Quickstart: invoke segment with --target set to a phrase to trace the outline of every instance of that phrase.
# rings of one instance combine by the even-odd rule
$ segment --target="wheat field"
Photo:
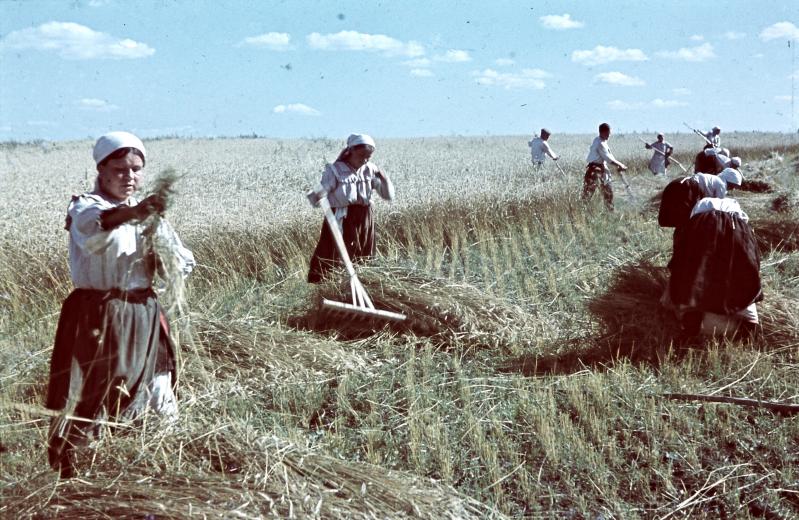
[[[788,518],[799,515],[799,424],[794,416],[776,414],[762,408],[667,399],[667,393],[690,393],[799,404],[799,139],[785,134],[737,133],[724,136],[724,145],[744,159],[743,176],[771,189],[738,193],[761,245],[765,300],[759,306],[763,331],[750,341],[684,340],[674,319],[659,306],[671,250],[671,230],[657,227],[657,195],[666,182],[645,170],[650,155],[636,133],[611,137],[611,149],[629,168],[630,192],[616,179],[616,212],[605,212],[598,193],[587,207],[579,202],[584,161],[592,135],[554,135],[549,141],[562,158],[563,175],[551,162],[542,172],[532,172],[525,136],[379,140],[373,160],[390,175],[397,188],[395,203],[377,202],[378,256],[359,272],[376,305],[408,314],[406,326],[367,332],[320,326],[315,317],[321,296],[342,297],[343,272],[318,288],[303,282],[323,218],[303,197],[342,145],[332,140],[212,139],[160,139],[147,141],[149,180],[170,167],[182,175],[168,217],[199,262],[185,288],[185,308],[170,307],[181,345],[178,422],[162,425],[155,417],[110,431],[82,451],[78,478],[61,481],[47,466],[45,447],[49,420],[42,408],[59,304],[70,290],[64,217],[70,195],[92,188],[91,142],[0,143],[0,197],[6,210],[0,222],[0,516],[12,518]],[[689,167],[702,145],[694,134],[667,135],[680,162]]]

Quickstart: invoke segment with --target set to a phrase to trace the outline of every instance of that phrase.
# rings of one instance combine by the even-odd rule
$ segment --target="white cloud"
[[[471,74],[475,76],[477,84],[499,86],[508,89],[523,89],[527,88],[538,89],[543,89],[545,86],[543,79],[550,77],[550,74],[540,69],[524,69],[519,73],[501,73],[491,69],[487,69],[480,71],[476,71]]]
[[[702,62],[716,57],[712,44],[708,43],[701,44],[702,45],[690,48],[681,48],[676,51],[663,51],[658,53],[658,56],[671,59],[692,62]]]
[[[318,116],[322,113],[311,107],[301,103],[293,103],[286,105],[281,104],[274,107],[272,111],[277,114],[288,113],[294,113],[302,115],[311,116]]]
[[[679,87],[681,88],[676,88],[672,89],[673,94],[683,96],[692,94],[692,92],[689,88]]]
[[[426,58],[418,58],[410,60],[404,61],[403,64],[404,65],[415,68],[424,67],[429,67],[432,63],[430,59]]]
[[[793,72],[795,73],[789,75],[788,78],[789,79],[794,79],[799,80],[799,70],[797,70]]]
[[[573,62],[580,63],[590,66],[602,64],[617,61],[644,61],[648,60],[647,56],[639,49],[620,49],[613,47],[607,47],[599,45],[592,50],[579,50],[573,51],[571,58]]]
[[[606,103],[609,108],[615,110],[638,110],[652,108],[662,109],[680,107],[689,105],[686,102],[656,98],[649,102],[630,102],[619,100],[613,100]]]
[[[287,33],[273,32],[270,32],[256,36],[247,37],[238,44],[240,46],[248,46],[280,51],[290,49],[290,35]]]
[[[779,95],[774,97],[774,100],[778,102],[782,102],[786,103],[791,101],[791,96],[789,95]]]
[[[56,123],[51,121],[41,120],[33,120],[25,122],[28,126],[41,127],[51,127],[56,126]]]
[[[746,37],[746,33],[739,32],[735,31],[728,31],[723,34],[723,37],[729,40],[735,40],[742,39]]]
[[[104,100],[99,99],[95,98],[81,98],[77,103],[82,109],[91,110],[101,112],[108,112],[116,110],[119,108],[117,105],[111,104]]]
[[[762,30],[759,36],[763,41],[768,41],[776,39],[799,40],[799,29],[792,22],[782,21],[774,24]]]
[[[507,58],[499,58],[495,60],[495,64],[498,66],[510,66],[515,64],[515,60]]]
[[[639,78],[627,75],[623,73],[615,71],[608,72],[597,74],[594,78],[595,82],[600,82],[622,86],[641,86],[645,85],[645,82]]]
[[[143,58],[154,54],[155,50],[146,44],[129,39],[120,39],[105,33],[95,31],[85,26],[76,23],[51,21],[34,28],[28,28],[11,32],[0,41],[0,48],[21,49],[30,49],[55,52],[64,59],[89,59],[102,58],[125,59]]]
[[[675,100],[664,100],[659,98],[655,98],[657,99],[652,100],[651,105],[656,108],[669,108],[687,106],[688,104],[687,102]]]
[[[580,28],[584,27],[584,22],[573,20],[569,13],[561,15],[551,15],[541,16],[539,19],[543,26],[550,29],[561,30]]]
[[[693,41],[704,41],[704,37],[705,36],[696,34],[689,37],[689,39]]]
[[[0,126],[0,132],[10,132],[12,131],[12,127],[10,126]]]
[[[412,57],[422,56],[425,52],[424,47],[415,41],[404,42],[382,34],[370,34],[353,31],[341,31],[334,34],[322,34],[314,32],[307,36],[307,41],[310,47],[319,50],[341,50],[381,52],[391,56],[396,55]]]
[[[410,74],[411,76],[420,77],[431,77],[434,75],[432,71],[428,69],[420,68],[415,68],[410,70]]]
[[[461,50],[451,49],[442,55],[438,55],[433,58],[437,61],[448,62],[467,62],[473,60],[467,51]]]

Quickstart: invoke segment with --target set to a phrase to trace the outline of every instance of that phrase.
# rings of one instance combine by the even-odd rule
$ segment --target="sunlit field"
[[[658,304],[666,281],[673,230],[657,227],[657,196],[667,182],[645,169],[651,155],[639,138],[654,141],[654,135],[613,135],[610,148],[628,167],[629,190],[615,177],[616,212],[606,212],[598,192],[587,206],[579,202],[585,158],[593,135],[553,135],[549,141],[562,160],[534,173],[525,136],[379,140],[373,160],[394,179],[397,201],[377,201],[378,257],[360,268],[361,279],[378,307],[407,313],[407,324],[370,333],[316,320],[319,298],[347,299],[344,271],[317,288],[304,282],[323,217],[304,197],[342,145],[334,140],[164,139],[147,141],[149,181],[171,166],[182,176],[167,215],[200,264],[185,285],[185,308],[179,309],[169,291],[163,295],[181,343],[180,420],[167,426],[154,417],[111,431],[82,451],[78,478],[60,481],[46,464],[48,418],[43,406],[51,349],[61,302],[70,291],[64,216],[71,195],[91,189],[95,174],[90,141],[0,144],[0,337],[0,516],[11,518],[705,518],[790,518],[799,515],[799,423],[794,415],[732,404],[668,399],[667,393],[687,393],[799,404],[799,137],[785,134],[724,133],[722,145],[743,158],[743,176],[759,189],[734,194],[750,218],[761,249],[765,300],[758,306],[763,331],[748,341],[685,339],[672,315]],[[695,134],[668,135],[676,159],[690,170],[703,143]],[[683,174],[673,163],[669,178]]]

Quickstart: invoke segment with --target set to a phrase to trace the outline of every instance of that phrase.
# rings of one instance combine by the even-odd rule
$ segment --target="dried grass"
[[[371,298],[376,308],[404,314],[408,317],[404,322],[390,324],[390,331],[401,334],[408,334],[431,339],[441,347],[465,349],[471,348],[504,350],[521,348],[534,342],[535,338],[542,332],[540,323],[529,313],[506,299],[492,296],[468,283],[434,276],[416,269],[374,264],[359,270],[359,277]],[[349,285],[330,281],[319,287],[313,297],[316,301],[325,298],[341,301],[350,301]],[[314,320],[314,315],[320,311],[314,308],[306,317],[307,323],[318,331],[333,328],[346,334],[349,324],[344,321],[331,322]],[[345,272],[332,275],[330,279],[347,279]],[[351,323],[358,330],[358,323]]]
[[[153,518],[178,519],[202,517],[242,518],[399,518],[464,519],[505,518],[499,512],[432,480],[363,463],[354,463],[319,454],[271,436],[257,436],[257,432],[231,424],[193,424],[194,430],[173,429],[170,433],[148,431],[148,435],[107,438],[98,447],[91,465],[75,479],[56,481],[51,473],[34,474],[28,482],[6,488],[0,514],[9,518]]]

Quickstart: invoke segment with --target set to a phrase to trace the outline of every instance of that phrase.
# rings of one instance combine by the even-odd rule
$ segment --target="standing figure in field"
[[[93,155],[98,173],[93,191],[74,197],[68,207],[66,227],[69,233],[69,262],[74,289],[62,304],[51,361],[46,407],[63,413],[52,420],[48,445],[48,463],[65,477],[74,475],[75,449],[100,433],[100,424],[107,420],[116,421],[135,418],[148,409],[169,417],[177,416],[177,405],[174,392],[175,348],[169,337],[166,317],[152,288],[155,271],[166,262],[174,262],[185,276],[196,265],[192,253],[184,247],[172,227],[162,217],[148,218],[163,213],[166,204],[162,196],[152,195],[139,202],[134,196],[143,181],[146,151],[138,137],[126,132],[112,132],[99,138],[94,146]],[[154,238],[167,245],[174,258],[161,258],[151,246]],[[69,416],[81,417],[84,421],[72,421]]]
[[[655,175],[659,175],[666,176],[669,163],[669,156],[673,153],[674,149],[668,142],[665,142],[664,137],[662,133],[658,133],[656,141],[650,144],[648,143],[645,145],[646,149],[653,149],[654,153],[648,165],[650,171]]]
[[[721,130],[718,126],[714,126],[711,131],[707,132],[704,134],[707,142],[706,146],[713,148],[720,148],[720,136]]]
[[[611,128],[609,124],[603,122],[599,127],[599,135],[593,141],[589,150],[582,194],[582,199],[585,203],[591,198],[597,187],[601,189],[605,204],[609,210],[613,212],[613,194],[611,173],[608,169],[607,163],[611,163],[621,171],[627,170],[626,166],[615,158],[609,148],[607,142],[611,134]]]
[[[531,150],[532,162],[535,170],[540,170],[543,166],[546,156],[549,156],[553,161],[557,161],[559,157],[551,148],[547,141],[551,134],[546,128],[542,128],[540,132],[540,136],[535,136],[528,144]]]
[[[336,161],[326,166],[321,179],[321,184],[327,194],[328,200],[334,212],[349,255],[352,260],[367,259],[375,254],[376,241],[375,225],[373,216],[372,197],[375,192],[384,199],[392,200],[395,194],[393,184],[387,175],[369,160],[375,149],[375,141],[367,134],[353,134],[348,137],[346,146],[340,153]],[[330,269],[341,261],[331,231],[323,220],[319,241],[312,256],[307,281],[311,283],[319,283]]]
[[[685,332],[690,335],[701,333],[709,335],[736,333],[748,334],[756,328],[758,321],[756,302],[763,299],[759,274],[760,264],[760,252],[747,216],[734,198],[710,198],[699,199],[692,210],[690,218],[674,241],[674,249],[669,268],[671,274],[668,289],[670,301]]]

